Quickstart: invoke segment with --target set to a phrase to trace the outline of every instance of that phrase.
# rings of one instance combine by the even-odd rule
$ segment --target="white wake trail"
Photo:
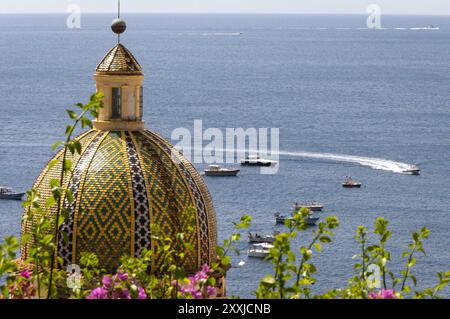
[[[340,154],[323,153],[305,152],[288,152],[280,151],[279,154],[289,156],[296,157],[311,158],[327,160],[341,162],[353,163],[379,170],[391,171],[397,173],[402,173],[407,169],[411,168],[412,164],[398,162],[386,159],[366,157],[357,156]]]
[[[288,151],[280,151],[278,152],[271,152],[269,157],[273,160],[276,157],[285,156],[290,157],[307,158],[318,159],[336,162],[352,163],[378,170],[390,171],[396,173],[404,173],[404,171],[412,168],[413,164],[394,161],[386,159],[341,154],[309,152],[300,151],[298,152]],[[235,150],[231,149],[215,149],[216,151],[233,154],[244,157],[246,153],[253,154],[258,154],[258,150],[248,149],[239,149]],[[191,148],[192,151],[201,150],[203,149]],[[259,154],[263,157],[264,157],[264,154]]]

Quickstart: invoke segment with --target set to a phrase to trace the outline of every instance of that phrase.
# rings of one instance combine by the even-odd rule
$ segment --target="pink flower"
[[[138,298],[136,299],[142,299],[140,300],[147,299],[147,295],[145,291],[142,287],[138,287],[138,292],[139,290]]]
[[[391,290],[381,289],[381,291],[377,293],[375,292],[373,292],[369,293],[369,298],[372,299],[397,299],[397,297],[394,290]]]
[[[27,271],[22,271],[20,275],[25,278],[28,279],[32,278],[31,277],[31,273]]]
[[[217,290],[216,288],[211,286],[208,286],[207,285],[206,290],[208,297],[213,298],[217,296]]]
[[[179,284],[179,287],[181,295],[186,298],[192,298],[196,299],[209,298],[217,296],[217,292],[216,288],[207,285],[208,280],[210,276],[213,271],[208,265],[204,265],[199,272],[198,272],[192,277],[188,277],[188,283],[183,283]],[[176,283],[173,284],[175,287]]]
[[[87,299],[148,299],[144,289],[137,284],[135,279],[130,279],[128,274],[120,272],[113,276],[104,276],[102,279],[102,287],[99,287],[93,290]]]
[[[16,278],[14,283],[8,287],[11,299],[29,299],[35,297],[36,291],[31,278],[31,273],[26,271],[22,271]]]
[[[121,272],[117,273],[116,277],[121,281],[127,281],[128,279],[128,274],[124,273],[119,273]]]
[[[388,290],[382,289],[381,291],[381,295],[383,299],[397,299],[397,295],[396,297],[395,292],[394,290]]]
[[[86,297],[86,299],[110,299],[108,298],[108,294],[107,292],[104,288],[100,287],[95,289],[94,289],[89,296]]]
[[[108,276],[104,276],[102,280],[102,283],[104,287],[108,288],[113,284],[113,280],[112,277]]]
[[[208,265],[206,264],[202,267],[201,272],[208,274],[212,273],[212,268]]]

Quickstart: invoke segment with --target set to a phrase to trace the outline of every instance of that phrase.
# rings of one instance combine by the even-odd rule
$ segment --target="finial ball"
[[[115,19],[112,23],[111,28],[113,32],[117,34],[121,34],[125,32],[127,27],[126,22],[122,19]]]

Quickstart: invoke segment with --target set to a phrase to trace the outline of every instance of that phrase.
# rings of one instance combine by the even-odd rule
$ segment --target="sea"
[[[254,218],[250,231],[269,234],[284,227],[275,227],[274,212],[288,213],[294,202],[316,200],[326,205],[320,219],[336,214],[341,222],[331,244],[324,245],[322,253],[315,253],[311,261],[317,266],[315,293],[345,286],[354,273],[352,257],[360,251],[354,237],[358,224],[372,229],[375,218],[382,216],[389,220],[393,233],[388,245],[393,257],[389,267],[399,276],[404,263],[401,253],[412,240],[411,233],[427,226],[432,233],[424,245],[427,255],[419,254],[413,273],[418,279],[418,289],[430,287],[437,283],[437,272],[450,270],[450,16],[381,16],[381,29],[367,29],[365,15],[238,15],[124,14],[129,29],[122,37],[122,43],[132,51],[145,71],[145,126],[169,139],[176,128],[194,129],[194,120],[203,120],[203,128],[278,128],[280,160],[278,174],[262,175],[258,168],[243,168],[237,178],[205,178],[212,195],[217,213],[219,240],[226,238],[233,229],[232,223],[246,213]],[[97,64],[117,40],[109,28],[114,14],[86,14],[81,16],[81,29],[67,28],[67,15],[0,15],[0,184],[22,191],[28,190],[51,156],[51,144],[63,137],[68,120],[65,111],[77,102],[86,102],[95,89],[93,73]],[[233,257],[233,263],[245,262],[244,267],[231,269],[227,277],[228,294],[252,299],[260,278],[273,272],[270,262],[247,258],[248,243],[244,232],[242,242],[237,245],[242,254]],[[19,236],[22,212],[20,202],[0,201],[0,238],[11,235]],[[342,189],[341,184],[347,175],[364,183],[361,189]],[[294,252],[309,242],[313,229],[309,229],[293,242]],[[423,173],[419,176],[406,175],[401,172],[412,163],[418,165]],[[196,163],[197,169],[204,170],[206,163]],[[447,287],[441,294],[450,298],[450,291]]]

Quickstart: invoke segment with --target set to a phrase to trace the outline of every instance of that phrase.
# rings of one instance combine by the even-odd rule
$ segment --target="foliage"
[[[361,253],[352,257],[361,261],[354,264],[356,275],[350,279],[348,287],[331,291],[323,296],[328,297],[351,299],[378,299],[417,298],[438,298],[438,294],[450,281],[450,272],[438,273],[439,282],[436,287],[427,289],[423,291],[412,291],[411,283],[414,288],[417,286],[417,279],[413,274],[412,270],[416,263],[416,254],[419,252],[425,255],[425,251],[423,247],[423,243],[429,236],[430,232],[427,228],[423,228],[418,232],[412,232],[412,240],[402,255],[405,260],[405,267],[397,277],[388,267],[391,260],[391,253],[386,247],[392,232],[389,228],[389,222],[382,217],[378,217],[374,223],[373,233],[379,240],[375,243],[370,245],[368,231],[365,227],[361,226],[358,227],[355,238],[360,245],[360,249]],[[379,269],[379,278],[377,278],[378,273],[375,271]]]
[[[332,230],[336,228],[339,224],[337,217],[333,216],[327,217],[326,222],[320,222],[317,230],[313,230],[313,237],[309,244],[305,246],[301,246],[299,251],[300,255],[299,258],[292,248],[292,240],[297,237],[298,233],[307,230],[306,219],[311,212],[307,209],[303,208],[293,214],[293,219],[286,220],[285,225],[290,231],[277,235],[274,246],[267,259],[273,264],[274,270],[274,275],[267,275],[260,280],[259,288],[256,292],[257,298],[283,299],[284,298],[311,298],[311,286],[317,281],[313,276],[317,270],[315,265],[310,262],[313,255],[313,250],[320,252],[322,248],[322,244],[327,244],[331,242],[331,237],[334,236]]]

